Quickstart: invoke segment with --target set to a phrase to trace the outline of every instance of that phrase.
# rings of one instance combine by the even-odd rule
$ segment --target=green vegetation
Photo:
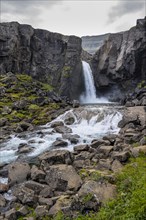
[[[0,119],[4,117],[7,119],[10,126],[17,126],[17,123],[29,120],[29,122],[35,125],[39,125],[44,124],[50,121],[51,119],[51,114],[56,110],[60,108],[60,103],[55,103],[50,101],[50,97],[48,97],[48,93],[49,91],[53,91],[53,87],[51,85],[39,82],[39,81],[32,79],[32,77],[28,75],[24,74],[19,74],[13,75],[14,74],[10,75],[0,76],[0,87],[4,87],[4,91],[2,95],[1,94],[0,109]]]
[[[69,66],[64,66],[62,73],[62,76],[65,78],[69,78],[70,76],[71,67]]]
[[[73,220],[142,220],[146,219],[146,164],[146,157],[142,155],[141,156],[135,159],[131,159],[130,163],[126,165],[124,167],[122,172],[116,176],[116,183],[118,192],[117,194],[117,198],[109,202],[102,207],[98,213],[90,213],[86,215],[79,214],[77,217],[73,218]],[[65,217],[62,212],[59,212],[56,216],[52,218],[48,216],[42,218],[42,220],[71,220],[71,218],[69,217]],[[85,203],[91,200],[92,200],[93,196],[92,194],[87,194],[83,199],[83,203]],[[35,214],[33,210],[29,215],[35,217]],[[85,173],[85,172],[84,168],[81,173]],[[23,220],[23,218],[19,218],[19,220]]]
[[[138,82],[137,88],[141,89],[142,88],[146,88],[146,81],[144,80],[142,80],[139,84]]]
[[[79,174],[82,179],[82,180],[87,179],[94,180],[95,181],[99,181],[100,180],[102,176],[99,171],[93,170],[81,169],[79,172]]]

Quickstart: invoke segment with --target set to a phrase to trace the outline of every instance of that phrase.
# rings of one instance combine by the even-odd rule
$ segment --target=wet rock
[[[89,150],[89,146],[87,145],[78,145],[74,147],[74,151],[78,152],[83,151],[88,151]]]
[[[108,145],[111,143],[106,141],[107,140],[100,139],[98,140],[94,140],[91,144],[90,146],[93,148],[97,148],[101,145]]]
[[[77,144],[79,141],[80,136],[76,134],[73,135],[69,134],[62,134],[62,138],[64,139],[68,139],[72,144]]]
[[[26,154],[31,152],[31,150],[32,152],[34,148],[27,145],[22,146],[20,145],[19,145],[17,153],[20,154]]]
[[[115,159],[119,160],[121,162],[126,162],[129,158],[130,157],[130,153],[126,151],[124,152],[113,152],[112,154],[112,158]]]
[[[61,165],[56,165],[50,166],[50,167],[46,172],[46,181],[47,183],[51,188],[52,189],[59,191],[63,191],[70,190],[76,191],[81,185],[82,182],[80,177],[76,172],[74,168],[70,165],[69,165],[59,164]]]
[[[66,125],[72,125],[75,121],[75,119],[72,113],[70,112],[68,112],[65,116],[65,117],[64,121]]]
[[[6,203],[6,201],[4,197],[0,194],[0,207],[5,207]]]
[[[35,181],[40,181],[45,179],[45,172],[44,171],[39,169],[37,166],[33,165],[31,169],[31,179]]]
[[[71,164],[73,161],[74,157],[72,153],[66,150],[57,150],[53,151],[47,152],[39,156],[39,160],[42,161],[47,162],[48,165],[59,164]]]
[[[0,183],[0,193],[3,193],[8,191],[9,187],[9,185],[7,184]]]
[[[77,108],[81,105],[80,104],[78,100],[73,100],[73,108]]]
[[[52,147],[66,147],[68,144],[69,143],[63,140],[56,140],[56,141],[52,143]]]
[[[68,133],[72,133],[72,129],[66,126],[58,126],[54,128],[54,131],[58,133],[65,133],[63,134]]]
[[[75,160],[73,164],[73,165],[76,169],[80,169],[88,167],[91,165],[90,160],[88,159],[84,160],[82,159],[78,160],[80,159],[76,160]]]
[[[11,164],[10,164],[8,168],[8,179],[9,183],[11,186],[18,183],[24,182],[30,174],[30,167],[27,163],[23,163],[15,162]]]
[[[64,126],[64,123],[61,121],[56,121],[51,123],[51,128],[54,128],[60,126]]]

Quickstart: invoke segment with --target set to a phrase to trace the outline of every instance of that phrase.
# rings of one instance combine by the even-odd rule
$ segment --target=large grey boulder
[[[43,154],[39,156],[39,160],[43,163],[47,163],[48,165],[59,164],[71,164],[73,161],[74,157],[72,153],[66,150],[54,150],[56,151],[51,151],[44,153]]]
[[[50,166],[46,172],[46,177],[45,179],[47,183],[51,188],[52,190],[59,191],[64,191],[71,190],[76,191],[78,190],[82,183],[82,181],[79,175],[78,175],[73,167],[74,166],[69,165],[61,164],[59,165],[54,165]]]
[[[8,180],[10,185],[12,185],[24,182],[30,174],[30,167],[27,163],[23,163],[15,162],[11,164],[8,167]]]

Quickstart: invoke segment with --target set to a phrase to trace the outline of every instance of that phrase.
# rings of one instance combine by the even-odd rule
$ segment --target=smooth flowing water
[[[21,155],[24,158],[34,157],[47,150],[52,150],[53,142],[59,139],[63,140],[62,134],[55,132],[53,128],[51,128],[51,124],[55,121],[63,121],[64,125],[72,129],[72,133],[68,135],[72,135],[76,134],[79,135],[78,144],[83,144],[85,143],[90,144],[93,139],[97,139],[108,134],[112,133],[116,134],[119,132],[118,123],[122,118],[122,114],[120,112],[120,107],[108,106],[95,106],[82,106],[78,108],[70,110],[61,115],[57,118],[44,126],[39,127],[39,129],[33,132],[27,132],[12,136],[9,140],[1,145],[0,150],[0,164],[8,163],[17,159],[20,155],[18,151],[20,144],[25,144],[32,148],[32,152]],[[68,146],[63,148],[72,151],[75,144],[73,144],[67,139],[64,140],[68,142]],[[66,122],[71,117],[72,125],[67,125]]]
[[[89,64],[87,62],[83,61],[82,62],[83,71],[84,77],[85,87],[85,91],[80,97],[80,102],[83,104],[88,104],[93,103],[91,104],[102,103],[107,103],[110,101],[104,97],[97,98],[96,93],[96,89],[94,83],[93,74],[92,76],[92,71]]]

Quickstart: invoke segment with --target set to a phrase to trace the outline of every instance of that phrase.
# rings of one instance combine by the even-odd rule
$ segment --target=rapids
[[[12,135],[11,138],[1,145],[0,150],[0,165],[5,164],[14,161],[20,157],[20,154],[18,154],[18,149],[20,144],[25,144],[29,146],[33,150],[29,153],[21,154],[21,157],[26,158],[31,158],[35,157],[43,152],[47,150],[51,150],[55,149],[52,146],[53,142],[59,139],[63,140],[62,134],[56,132],[51,128],[51,124],[55,121],[63,121],[64,125],[72,129],[72,133],[70,135],[76,134],[80,136],[78,140],[78,144],[86,144],[84,143],[90,144],[93,139],[100,138],[108,134],[116,134],[119,132],[118,123],[122,119],[122,115],[120,112],[121,107],[117,106],[118,107],[112,106],[107,106],[85,105],[87,106],[82,106],[78,108],[72,109],[66,112],[51,122],[43,126],[40,126],[36,131],[30,132],[25,132],[20,134]],[[62,148],[72,151],[75,144],[72,144],[69,140],[65,139],[68,143],[68,146]],[[66,125],[66,118],[72,118],[74,122],[70,125]]]

